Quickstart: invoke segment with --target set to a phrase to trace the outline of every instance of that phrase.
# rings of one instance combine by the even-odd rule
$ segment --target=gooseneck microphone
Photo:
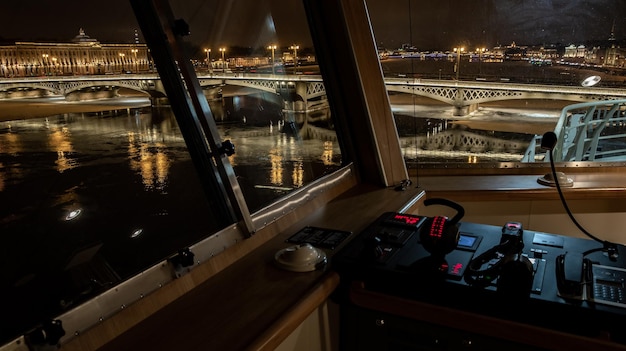
[[[550,158],[552,161],[552,154],[551,156],[552,151],[555,147],[557,142],[557,137],[555,133],[553,132],[546,132],[543,136],[541,142],[541,149],[546,150],[550,150]]]
[[[557,135],[553,132],[547,132],[542,136],[541,148],[548,151],[552,175],[554,179],[555,185],[562,204],[569,217],[579,230],[587,236],[603,245],[602,251],[606,252],[611,260],[616,260],[619,255],[617,245],[611,242],[599,238],[593,235],[580,225],[569,208],[561,189],[555,168],[553,156],[553,152],[557,142]],[[586,254],[597,250],[593,250],[591,251],[584,254]]]

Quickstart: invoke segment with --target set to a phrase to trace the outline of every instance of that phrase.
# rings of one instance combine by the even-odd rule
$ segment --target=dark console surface
[[[458,231],[451,230],[434,218],[386,212],[355,238],[333,258],[333,266],[340,274],[343,283],[360,282],[368,290],[387,296],[413,300],[573,334],[594,337],[601,334],[618,343],[626,343],[622,329],[626,322],[626,251],[622,245],[618,246],[619,257],[611,259],[602,249],[602,244],[595,241],[524,230],[518,222],[505,223],[503,227],[462,222],[450,224]],[[438,242],[447,240],[446,235],[455,236],[452,248],[442,250]]]

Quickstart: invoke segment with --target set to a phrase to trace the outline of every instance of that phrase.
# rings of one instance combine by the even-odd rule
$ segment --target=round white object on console
[[[314,247],[308,243],[288,247],[280,250],[275,255],[275,261],[280,268],[296,272],[308,272],[313,271],[324,266],[327,261],[326,254],[321,250]]]

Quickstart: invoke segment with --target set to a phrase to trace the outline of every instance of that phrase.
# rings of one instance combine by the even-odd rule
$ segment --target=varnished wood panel
[[[426,303],[389,296],[374,292],[368,291],[359,283],[353,283],[350,298],[357,305],[366,308],[454,329],[483,335],[549,350],[560,351],[585,350],[620,351],[626,351],[626,346],[598,338],[597,339],[570,334],[538,327],[528,324],[518,323]]]
[[[181,349],[190,350],[223,349],[231,350],[270,349],[281,342],[312,311],[325,301],[339,281],[337,275],[328,270],[305,273],[288,272],[276,267],[273,262],[274,254],[280,249],[291,245],[284,241],[304,226],[313,225],[358,233],[383,212],[399,210],[422,193],[416,188],[401,191],[368,185],[358,185],[350,188],[329,202],[317,199],[263,229],[255,235],[193,270],[186,275],[122,312],[115,318],[106,321],[64,346],[63,350],[121,350],[140,349],[163,350]],[[329,258],[336,251],[328,250]]]
[[[418,183],[427,193],[429,197],[444,197],[460,201],[533,200],[543,199],[547,200],[559,198],[556,188],[539,184],[537,180],[542,174],[536,175],[509,175],[455,176],[424,176],[419,178]],[[606,172],[588,173],[575,173],[566,175],[574,181],[574,186],[570,188],[562,188],[564,195],[567,199],[606,198],[622,198],[626,192],[626,178],[623,173],[615,172]]]

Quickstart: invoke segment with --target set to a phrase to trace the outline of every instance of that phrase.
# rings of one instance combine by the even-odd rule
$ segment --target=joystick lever
[[[382,239],[378,236],[371,236],[365,243],[366,247],[365,252],[368,257],[366,259],[373,259],[377,261],[381,260],[385,254],[385,252],[382,246]]]

